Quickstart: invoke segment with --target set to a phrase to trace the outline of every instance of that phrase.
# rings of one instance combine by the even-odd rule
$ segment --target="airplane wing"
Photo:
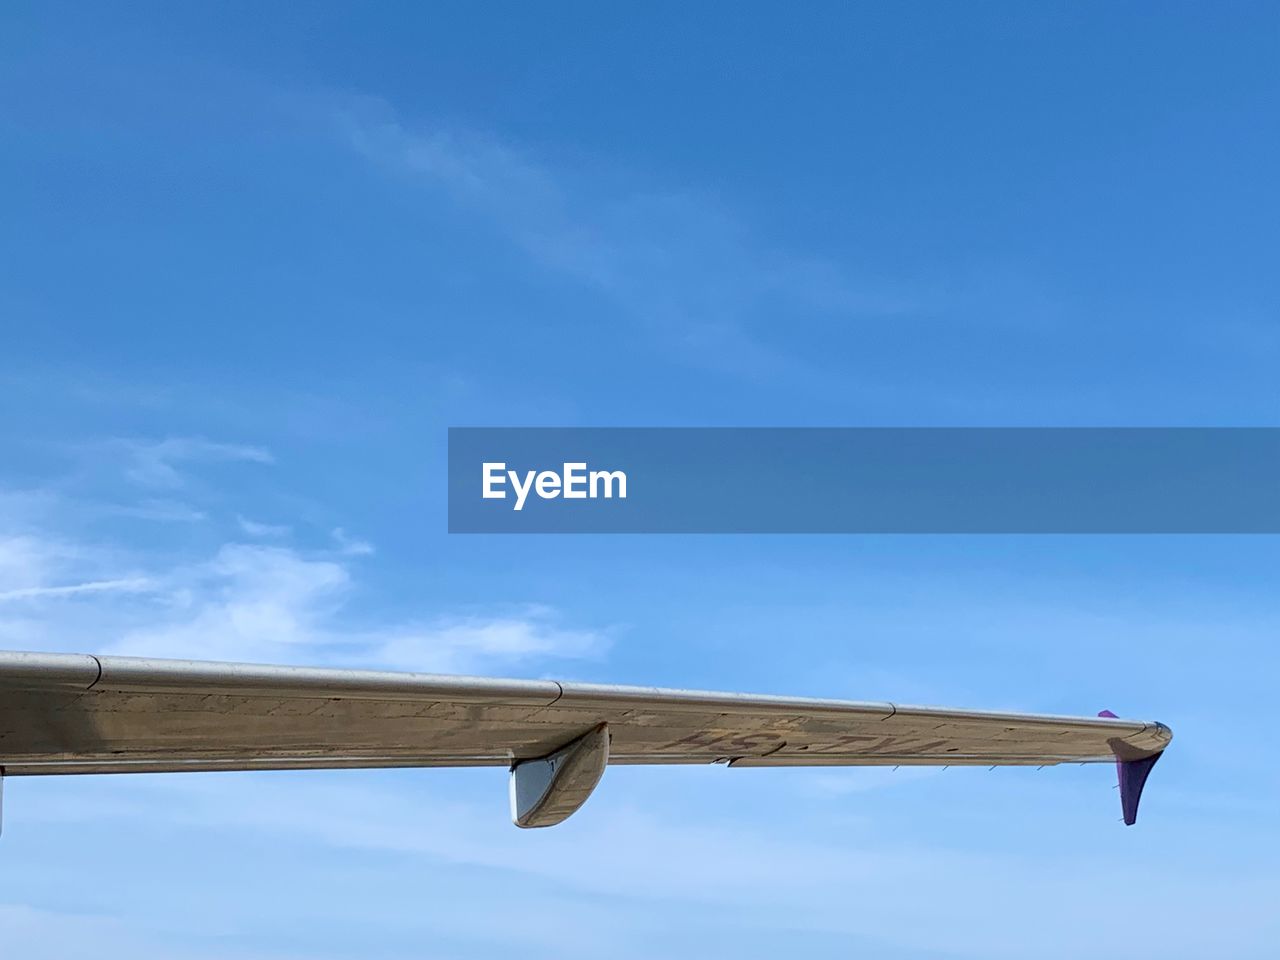
[[[725,763],[729,766],[961,765],[1043,765],[1113,761],[1118,763],[1126,823],[1133,821],[1146,775],[1172,737],[1164,724],[1121,719],[987,712],[862,702],[576,683],[64,654],[0,652],[0,775],[23,775],[281,769],[485,766],[510,766],[513,818],[519,826],[550,826],[579,809],[608,765]]]

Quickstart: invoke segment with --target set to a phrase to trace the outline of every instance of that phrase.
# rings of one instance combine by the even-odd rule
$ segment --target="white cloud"
[[[109,592],[140,593],[153,589],[153,582],[146,578],[136,577],[122,579],[104,580],[52,586],[29,587],[0,591],[0,602],[8,601],[68,597]]]
[[[7,612],[0,625],[8,639],[33,649],[65,649],[69,642],[84,651],[167,657],[362,666],[442,672],[486,672],[551,659],[599,656],[609,643],[606,632],[563,626],[552,609],[530,605],[491,614],[446,615],[430,614],[391,621],[350,617],[346,606],[356,588],[346,557],[363,553],[355,541],[340,553],[315,556],[284,546],[253,543],[224,543],[212,556],[172,569],[139,571],[135,565],[111,574],[114,557],[52,538],[27,535],[0,539],[0,600]]]
[[[128,457],[126,473],[129,478],[142,485],[152,487],[177,487],[183,485],[185,478],[177,465],[185,463],[242,462],[269,464],[273,462],[271,453],[262,447],[240,444],[217,442],[197,437],[169,437],[159,441],[119,440],[114,443],[126,452]]]
[[[65,555],[67,549],[52,542],[28,535],[0,537],[0,590],[11,591],[41,587]]]
[[[1275,943],[1270,910],[1275,884],[1264,869],[1237,870],[1229,860],[1210,860],[1197,872],[1169,871],[1164,864],[1187,854],[1176,850],[1115,861],[1099,872],[1093,842],[1080,849],[1046,842],[1022,853],[986,852],[960,834],[927,846],[865,826],[815,833],[811,823],[772,806],[764,820],[725,803],[750,788],[749,775],[716,769],[611,768],[587,808],[551,831],[518,832],[503,820],[500,771],[466,771],[469,780],[493,788],[494,803],[466,801],[462,772],[398,773],[377,779],[347,772],[288,775],[201,775],[92,785],[92,793],[73,802],[49,785],[46,801],[33,802],[27,823],[102,823],[104,816],[140,821],[163,808],[166,822],[212,839],[231,838],[286,855],[296,840],[381,857],[380,867],[416,862],[423,875],[451,878],[425,895],[438,896],[454,884],[478,883],[474,896],[506,897],[525,889],[605,906],[641,935],[700,916],[797,941],[828,935],[926,956],[1001,958],[1073,958],[1124,942],[1126,955],[1137,958],[1264,957]],[[620,956],[647,955],[623,936],[615,945]],[[424,786],[436,778],[450,780],[452,800]],[[1159,923],[1134,926],[1134,917],[1159,916]],[[382,786],[402,779],[410,789]],[[1171,914],[1168,903],[1186,905]],[[674,790],[688,799],[673,803]]]
[[[324,622],[340,605],[351,580],[345,568],[333,561],[309,559],[289,549],[256,545],[229,544],[221,547],[213,558],[176,572],[169,580],[169,610],[151,610],[146,622],[133,625],[107,647],[107,652],[200,659],[261,660],[306,658],[310,648],[325,644]]]
[[[133,568],[123,568],[118,558],[108,549],[76,542],[64,537],[52,536],[31,530],[18,534],[0,533],[0,599],[34,599],[106,592],[136,592],[150,588],[149,579]]]
[[[608,645],[607,636],[597,631],[569,629],[557,626],[555,614],[542,608],[529,608],[521,616],[444,618],[399,632],[387,631],[373,644],[375,659],[389,668],[420,671],[457,672],[473,670],[488,661],[514,664],[538,658],[587,658],[601,655]]]
[[[352,556],[372,555],[375,551],[374,545],[359,539],[350,537],[343,528],[339,527],[333,530],[331,534],[341,553]]]
[[[51,496],[13,498],[0,489],[0,505],[15,508],[0,515],[0,633],[7,647],[174,657],[413,669],[441,672],[489,672],[556,659],[597,656],[609,645],[606,632],[563,625],[553,610],[531,605],[460,614],[442,610],[416,611],[394,619],[354,614],[350,601],[358,591],[350,564],[375,553],[372,545],[338,527],[330,531],[334,549],[309,552],[280,543],[227,542],[203,556],[132,551],[85,541],[62,531],[75,529],[85,515],[81,504]],[[113,441],[98,449],[125,449],[141,480],[154,483],[182,482],[172,464],[204,460],[271,462],[265,449],[186,438],[172,438],[152,443]],[[286,537],[291,529],[238,516],[235,521],[241,532],[257,539]]]
[[[436,192],[483,218],[534,261],[556,273],[597,290],[650,330],[683,360],[742,373],[780,372],[813,374],[768,337],[783,303],[793,323],[803,311],[848,316],[896,317],[912,309],[916,298],[850,281],[846,272],[827,262],[767,247],[733,217],[706,198],[688,192],[658,189],[587,169],[554,170],[525,151],[479,133],[441,127],[408,129],[384,102],[368,99],[352,103],[337,116],[348,144],[371,162]]]
[[[207,519],[207,514],[183,502],[167,499],[146,499],[131,505],[112,505],[105,508],[103,512],[118,516],[169,523],[195,523]]]
[[[576,658],[598,655],[608,644],[600,631],[562,628],[553,612],[541,607],[526,607],[514,614],[433,617],[396,623],[342,623],[343,608],[353,588],[350,570],[339,560],[309,557],[289,548],[231,543],[222,547],[213,559],[181,571],[170,584],[170,609],[149,611],[151,622],[126,630],[105,652],[182,658],[341,664],[438,672],[471,672],[515,665],[542,658]]]
[[[247,535],[257,538],[279,538],[288,536],[291,532],[291,528],[286,525],[269,524],[256,521],[238,515],[236,519],[239,529]]]

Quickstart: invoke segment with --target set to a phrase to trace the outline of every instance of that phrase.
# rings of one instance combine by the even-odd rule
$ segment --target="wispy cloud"
[[[118,440],[113,443],[127,454],[126,474],[129,478],[143,486],[169,488],[182,486],[186,478],[178,466],[189,463],[242,462],[269,464],[273,462],[273,456],[265,448],[244,444],[217,442],[198,437],[171,437],[160,440]]]
[[[134,504],[114,504],[103,507],[101,512],[112,515],[166,523],[196,523],[207,519],[206,513],[188,504],[176,500],[164,499],[146,499]]]
[[[398,622],[350,622],[343,611],[353,588],[351,570],[339,559],[307,556],[289,548],[228,543],[209,561],[193,565],[175,576],[170,585],[168,609],[151,610],[150,622],[127,629],[106,648],[111,653],[208,659],[344,664],[439,672],[470,672],[510,667],[532,661],[595,656],[608,646],[606,633],[562,627],[554,611],[536,606],[498,615],[438,616]]]
[[[561,170],[538,160],[528,151],[477,132],[446,128],[409,128],[383,102],[366,100],[352,104],[338,116],[347,143],[372,162],[484,218],[526,255],[558,275],[592,288],[612,300],[625,314],[660,336],[672,352],[697,365],[731,369],[738,373],[799,372],[799,362],[772,337],[784,313],[790,326],[800,315],[889,317],[911,310],[913,299],[880,283],[856,282],[833,263],[767,246],[735,217],[703,196],[691,192],[656,188],[587,169]]]
[[[49,599],[115,592],[132,593],[144,592],[154,588],[153,582],[145,577],[94,581],[64,585],[31,587],[0,591],[0,602],[20,600]]]
[[[0,593],[17,594],[57,587],[68,582],[107,581],[132,578],[132,576],[116,576],[109,574],[112,562],[102,550],[60,535],[43,534],[35,530],[27,530],[20,534],[0,532]]]
[[[339,527],[333,530],[331,535],[341,553],[350,556],[363,556],[372,555],[375,551],[374,546],[368,542],[348,535],[343,528]]]
[[[237,525],[242,532],[249,536],[257,538],[277,538],[289,536],[291,529],[288,525],[271,524],[260,522],[238,515],[236,519]]]
[[[84,526],[84,503],[61,499],[51,490],[43,497],[2,495],[0,519],[0,627],[6,645],[48,650],[75,649],[172,657],[390,667],[443,672],[479,672],[523,668],[556,659],[598,656],[608,645],[608,632],[566,625],[554,611],[538,605],[499,605],[488,611],[417,610],[392,619],[356,613],[351,598],[359,592],[351,565],[375,554],[373,545],[339,527],[329,529],[330,548],[302,549],[282,542],[292,528],[233,514],[233,530],[252,540],[228,539],[217,546],[179,547],[177,553],[104,545],[74,532]],[[201,485],[178,468],[213,462],[272,463],[268,450],[254,446],[172,437],[156,441],[112,440],[89,446],[126,454],[126,468],[133,482],[156,486],[191,483],[196,495]],[[175,500],[145,500],[150,509],[186,517]],[[120,508],[110,516],[152,520],[152,514]]]
[[[608,647],[608,632],[564,626],[554,610],[532,604],[489,614],[450,615],[437,612],[394,621],[352,617],[346,607],[355,587],[347,557],[365,555],[358,547],[315,555],[283,546],[252,543],[226,543],[211,556],[171,569],[78,579],[74,574],[105,569],[117,560],[55,538],[28,536],[0,539],[0,604],[22,616],[0,621],[6,636],[34,649],[64,649],[67,643],[104,652],[181,658],[314,663],[446,672],[484,672],[567,658],[597,657]]]
[[[1098,872],[1094,845],[1033,844],[1023,853],[983,851],[958,834],[928,846],[862,825],[817,835],[805,820],[771,807],[764,821],[725,801],[752,788],[728,770],[611,768],[587,808],[553,832],[521,833],[503,822],[500,803],[477,803],[452,775],[451,800],[423,786],[446,772],[359,778],[346,772],[290,776],[208,775],[93,785],[89,797],[35,805],[33,818],[54,823],[101,822],[105,814],[140,823],[155,809],[167,810],[166,823],[183,825],[205,835],[287,852],[298,838],[339,851],[360,851],[383,869],[449,879],[425,895],[434,900],[456,884],[468,885],[464,898],[515,897],[526,891],[590,898],[591,914],[602,905],[617,913],[616,922],[652,932],[654,911],[661,911],[665,924],[689,924],[691,916],[709,916],[795,946],[855,938],[881,955],[1022,958],[1033,943],[1039,956],[1067,960],[1118,942],[1132,943],[1132,956],[1188,959],[1209,955],[1265,957],[1275,935],[1268,905],[1275,886],[1262,869],[1237,870],[1229,860],[1210,859],[1199,873],[1164,870],[1167,858],[1150,849]],[[1134,938],[1133,917],[1157,913],[1170,903],[1189,905]],[[652,955],[621,938],[615,945],[621,956]],[[500,772],[486,771],[483,785],[501,793]],[[565,955],[597,956],[597,950],[567,943]],[[409,781],[415,789],[394,789],[395,780]],[[992,903],[998,905],[1000,923],[992,925]],[[776,955],[767,945],[750,956]],[[688,798],[673,804],[673,790]]]
[[[375,642],[375,656],[380,663],[395,669],[455,672],[486,662],[520,663],[541,658],[588,658],[600,656],[608,647],[608,635],[599,631],[567,628],[559,625],[555,611],[535,606],[516,616],[441,618],[397,632],[386,631]]]

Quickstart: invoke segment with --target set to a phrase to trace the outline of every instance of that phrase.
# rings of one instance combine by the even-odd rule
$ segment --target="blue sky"
[[[402,668],[640,683],[1159,718],[1176,730],[1135,829],[1121,827],[1112,771],[610,769],[592,802],[559,829],[522,833],[508,824],[502,770],[227,775],[10,781],[0,851],[0,937],[28,957],[479,958],[516,947],[529,957],[699,955],[939,958],[1273,956],[1279,939],[1273,723],[1280,548],[1266,537],[450,537],[445,533],[444,432],[449,425],[1269,425],[1277,423],[1280,23],[1271,4],[1006,4],[646,5],[631,12],[592,5],[14,5],[0,14],[0,646]]]

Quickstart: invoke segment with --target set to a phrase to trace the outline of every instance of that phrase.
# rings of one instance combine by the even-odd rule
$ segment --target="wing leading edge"
[[[726,763],[730,766],[958,765],[1038,765],[1146,760],[1160,755],[1172,737],[1163,724],[1106,717],[1075,717],[971,711],[862,702],[588,684],[65,654],[0,652],[0,770],[7,775],[225,770],[458,766],[510,766],[514,818],[521,826],[541,826],[564,819],[585,801],[606,764]],[[526,810],[516,810],[516,795],[526,797]]]

